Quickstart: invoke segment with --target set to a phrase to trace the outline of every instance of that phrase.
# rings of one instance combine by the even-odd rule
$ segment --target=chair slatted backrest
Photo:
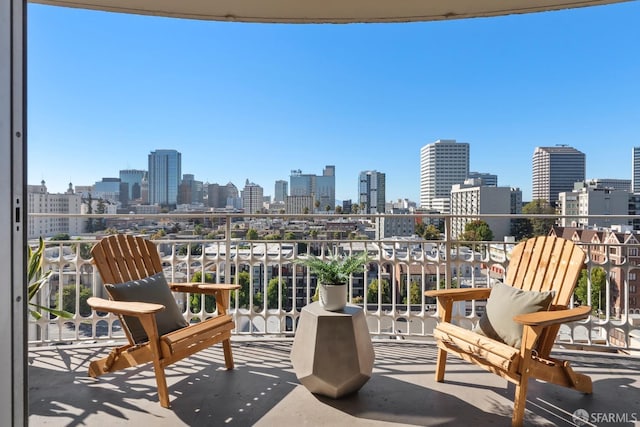
[[[542,236],[530,239],[517,245],[512,252],[506,275],[505,283],[522,290],[544,291],[555,290],[555,295],[552,304],[556,308],[567,308],[584,265],[585,257],[584,251],[573,242],[566,239],[550,236]],[[547,328],[538,341],[538,353],[544,356],[548,355],[555,340],[560,326]]]
[[[91,249],[94,262],[104,283],[116,284],[145,278],[162,271],[162,266],[158,252],[154,243],[141,237],[119,234],[105,237]]]

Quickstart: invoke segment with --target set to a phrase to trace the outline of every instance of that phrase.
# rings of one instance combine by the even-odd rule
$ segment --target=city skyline
[[[291,168],[317,175],[325,165],[336,165],[336,200],[357,199],[358,173],[366,169],[385,172],[387,200],[403,198],[419,201],[419,153],[422,146],[445,138],[470,143],[470,171],[498,175],[498,185],[520,187],[525,200],[531,199],[532,157],[535,147],[567,144],[587,154],[586,178],[631,178],[631,148],[640,144],[638,128],[640,59],[635,53],[640,31],[633,18],[640,12],[638,1],[607,6],[495,18],[409,24],[343,25],[283,25],[207,22],[110,13],[28,4],[28,183],[33,184],[45,180],[51,192],[65,192],[68,184],[87,185],[125,169],[144,169],[149,151],[168,147],[183,153],[183,170],[206,182],[242,184],[247,179],[262,186],[272,197],[275,180],[288,180]]]

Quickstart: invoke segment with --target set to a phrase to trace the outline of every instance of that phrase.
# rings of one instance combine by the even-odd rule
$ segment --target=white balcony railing
[[[232,293],[231,310],[236,322],[235,335],[281,337],[293,337],[301,308],[312,301],[316,279],[293,261],[309,253],[324,254],[337,251],[345,253],[368,251],[371,261],[363,273],[352,276],[349,285],[350,302],[363,306],[372,336],[402,339],[430,339],[437,320],[435,302],[424,296],[424,290],[455,286],[485,287],[502,278],[508,263],[512,242],[462,242],[446,237],[442,240],[402,238],[355,240],[334,221],[334,231],[327,229],[327,220],[340,219],[356,225],[371,220],[370,216],[305,215],[184,214],[180,215],[162,215],[162,220],[210,222],[219,225],[220,235],[213,240],[194,236],[172,235],[156,240],[168,280],[175,282],[190,282],[199,276],[219,283],[228,282],[245,284],[243,290]],[[595,307],[600,300],[600,308],[590,319],[563,326],[558,337],[559,344],[640,352],[640,299],[637,292],[640,257],[640,246],[633,236],[617,233],[617,240],[578,242],[587,253],[586,271],[602,268],[607,282],[600,292],[592,292],[591,279],[587,280],[589,304]],[[116,316],[93,313],[85,303],[88,295],[105,296],[100,278],[91,262],[90,249],[97,239],[93,236],[63,241],[46,241],[46,268],[54,272],[38,297],[38,304],[65,309],[75,314],[70,320],[44,314],[39,320],[29,318],[29,345],[90,342],[125,338]],[[232,237],[247,227],[255,228],[266,227],[275,223],[291,231],[306,237],[284,240],[248,240]],[[211,314],[215,307],[209,300],[177,293],[176,299],[186,318],[194,322]],[[483,301],[459,305],[455,319],[461,324],[471,325],[479,318],[484,307]],[[149,215],[102,215],[110,221],[151,220]],[[451,216],[419,215],[420,220],[442,220],[449,236]]]

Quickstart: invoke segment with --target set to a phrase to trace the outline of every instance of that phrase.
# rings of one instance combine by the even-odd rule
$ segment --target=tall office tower
[[[181,153],[175,150],[157,150],[150,153],[148,159],[149,203],[161,205],[176,205],[177,203],[180,181],[182,175],[181,170]]]
[[[488,186],[497,187],[498,183],[498,176],[494,174],[475,172],[471,171],[473,172],[469,172],[468,177],[470,179],[480,179],[481,181],[480,185],[484,186]]]
[[[632,194],[640,194],[640,147],[633,147],[632,150]]]
[[[137,200],[141,198],[141,191],[142,181],[145,175],[146,171],[142,170],[130,169],[125,170],[120,170],[119,175],[120,180],[128,185],[128,200]]]
[[[193,174],[184,174],[182,180],[180,184],[178,198],[178,204],[199,204],[203,203],[203,182],[196,180]]]
[[[320,201],[319,207],[322,211],[326,211],[328,206],[330,211],[335,209],[335,166],[331,165],[328,165],[324,168],[322,176],[317,176],[315,180],[315,185],[316,187],[314,192],[316,196],[316,200]]]
[[[552,147],[536,147],[533,156],[533,175],[532,196],[533,200],[547,200],[552,207],[557,204],[559,193],[572,191],[575,183],[585,180],[586,160],[585,154],[574,148],[567,145],[557,145]]]
[[[251,214],[258,213],[262,212],[263,206],[263,188],[255,183],[252,183],[247,179],[243,190],[241,191],[242,205],[245,213]]]
[[[469,158],[470,148],[468,143],[457,142],[453,140],[439,140],[422,147],[420,153],[420,208],[433,209],[437,205],[443,205],[442,200],[434,204],[434,199],[450,199],[451,187],[456,184],[463,184],[469,173]]]
[[[386,193],[385,195],[386,178],[385,174],[374,170],[372,171],[364,171],[359,174],[359,200],[360,212],[370,214],[385,213],[385,203]]]
[[[104,199],[115,203],[119,202],[125,206],[128,204],[128,187],[126,183],[122,183],[119,178],[102,178],[102,180],[95,182],[92,197],[95,199]]]
[[[288,196],[288,182],[284,180],[278,180],[275,182],[274,201],[277,202],[283,202],[285,201],[287,196]]]
[[[319,203],[320,209],[325,210],[327,205],[335,209],[335,166],[327,165],[323,171],[323,175],[319,176],[308,174],[303,174],[301,170],[292,170],[290,177],[290,196],[313,196]]]
[[[207,206],[214,208],[224,208],[226,205],[226,193],[225,188],[216,183],[209,183],[207,186]]]

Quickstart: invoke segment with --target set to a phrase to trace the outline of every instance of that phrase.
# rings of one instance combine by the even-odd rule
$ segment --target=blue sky
[[[419,201],[419,148],[438,139],[454,139],[471,145],[471,170],[498,174],[499,185],[521,187],[525,201],[531,197],[531,159],[535,147],[568,143],[587,154],[587,178],[631,178],[631,148],[640,144],[640,1],[614,5],[507,17],[406,24],[291,25],[212,22],[119,14],[28,4],[28,183],[36,184],[45,179],[50,192],[64,192],[69,184],[90,185],[104,177],[117,177],[119,169],[146,169],[150,150],[172,148],[182,152],[182,173],[192,173],[199,180],[224,184],[231,181],[241,189],[247,179],[264,187],[266,194],[273,195],[274,180],[288,180],[292,169],[320,175],[325,165],[336,165],[336,198],[356,198],[358,172],[373,169],[387,173],[387,200],[406,198]]]

